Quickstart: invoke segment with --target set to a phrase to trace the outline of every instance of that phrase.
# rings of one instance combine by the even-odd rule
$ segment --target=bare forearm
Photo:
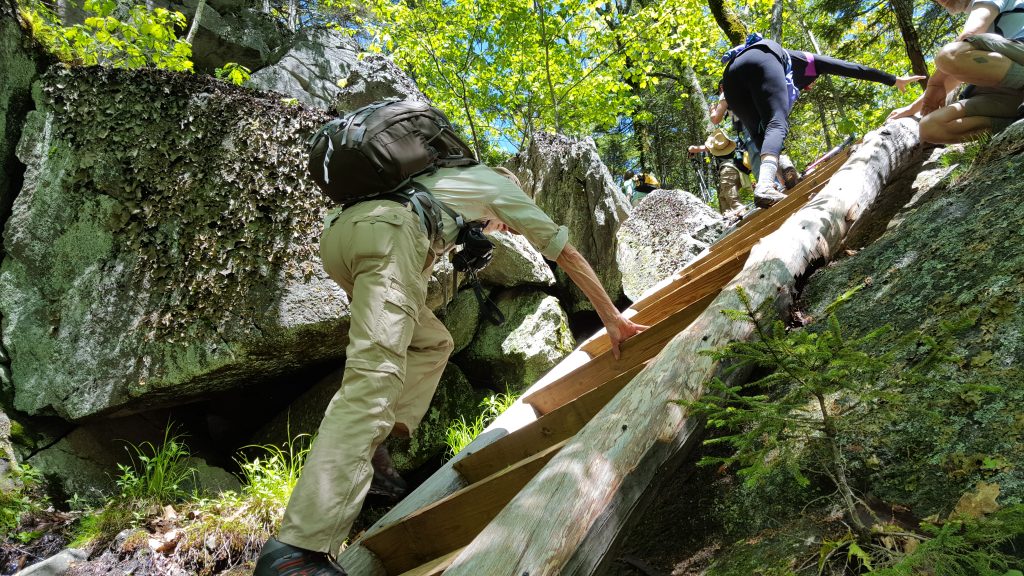
[[[594,307],[603,323],[607,326],[619,316],[619,312],[590,265],[587,261],[572,244],[566,244],[556,262],[567,274],[572,281],[578,286]]]

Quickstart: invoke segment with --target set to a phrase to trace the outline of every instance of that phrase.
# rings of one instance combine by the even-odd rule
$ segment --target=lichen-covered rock
[[[543,257],[523,236],[507,233],[497,233],[489,236],[494,245],[493,260],[477,275],[482,282],[505,287],[524,285],[552,286],[556,282],[551,268]]]
[[[43,82],[18,151],[27,168],[25,182],[5,232],[8,254],[0,269],[0,311],[3,315],[3,342],[11,357],[17,409],[30,413],[50,412],[72,420],[99,413],[151,409],[290,372],[300,366],[342,356],[336,343],[346,331],[347,298],[323,272],[316,250],[325,202],[304,174],[305,140],[327,117],[322,112],[289,106],[204,77],[93,68],[49,73]]]
[[[153,456],[152,447],[161,447],[165,432],[162,425],[138,416],[128,418],[99,421],[75,428],[62,438],[32,455],[27,461],[30,466],[45,475],[53,487],[61,491],[65,497],[77,495],[88,500],[109,494],[117,488],[115,482],[121,473],[117,465],[144,467],[139,455]],[[237,491],[241,484],[234,475],[221,468],[208,464],[202,456],[186,456],[180,462],[182,468],[193,470],[182,489],[189,491],[194,489],[202,493],[215,494],[229,490]],[[188,437],[177,439],[188,448]]]
[[[290,48],[279,61],[254,73],[247,84],[261,89],[275,91],[298,100],[303,103],[338,112],[346,112],[377,100],[389,97],[405,97],[426,100],[417,87],[387,58],[377,55],[360,54],[355,41],[335,30],[307,29],[300,32],[293,40]]]
[[[656,190],[649,194],[633,209],[632,213],[618,231],[617,261],[622,273],[623,288],[627,296],[635,301],[647,290],[664,278],[681,269],[712,243],[724,229],[725,223],[718,213],[695,196],[682,190]]]
[[[29,465],[46,476],[51,486],[63,492],[66,498],[76,494],[83,498],[92,499],[111,492],[115,487],[115,481],[118,476],[118,464],[131,465],[133,454],[131,445],[138,446],[148,441],[159,445],[164,433],[163,424],[157,424],[139,416],[132,416],[127,418],[100,421],[77,427],[55,442],[32,455],[27,461]]]
[[[853,288],[862,287],[839,308],[838,316],[846,336],[853,339],[888,324],[898,336],[918,331],[941,341],[950,340],[957,362],[940,362],[934,377],[901,391],[906,408],[897,421],[879,427],[858,440],[860,458],[874,457],[872,495],[909,507],[921,517],[951,508],[960,496],[980,481],[1001,485],[1000,502],[1024,502],[1024,473],[1012,466],[982,467],[977,455],[1003,462],[1021,462],[1024,454],[1020,439],[1024,431],[1019,409],[1024,397],[1024,254],[1020,249],[1020,230],[1024,228],[1024,212],[1020,200],[1024,191],[1024,122],[1018,122],[990,142],[970,169],[962,166],[930,190],[919,190],[910,209],[902,213],[879,239],[856,254],[812,275],[804,291],[803,301],[810,317],[823,317],[825,307]],[[873,346],[873,354],[888,348],[912,360],[925,358],[934,345],[924,337]],[[970,163],[970,157],[958,152],[950,161]]]
[[[453,338],[454,346],[452,353],[453,357],[469,345],[475,336],[480,320],[480,304],[473,289],[466,289],[460,291],[446,308],[440,318]]]
[[[602,284],[614,301],[622,296],[621,273],[616,260],[617,245],[616,232],[629,213],[629,207],[604,164],[600,160],[595,144],[591,139],[576,140],[559,135],[537,133],[527,148],[506,164],[519,178],[524,189],[555,222],[568,226],[570,241],[590,262]],[[557,276],[559,284],[567,289],[568,301],[564,303],[571,313],[592,308],[581,292],[562,274]]]
[[[568,326],[568,318],[556,298],[535,289],[517,288],[505,291],[492,298],[506,318],[505,324],[498,326],[488,323],[481,324],[473,341],[457,358],[457,362],[476,387],[487,386],[497,390],[506,389],[517,393],[531,385],[573,350],[575,342]]]

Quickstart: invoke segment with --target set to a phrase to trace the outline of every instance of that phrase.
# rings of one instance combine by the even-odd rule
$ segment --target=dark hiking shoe
[[[279,541],[275,538],[270,538],[264,545],[255,568],[253,576],[348,576],[345,571],[325,553],[315,552],[295,547]]]
[[[371,495],[384,496],[393,501],[397,501],[404,497],[408,490],[407,484],[394,468],[390,455],[385,446],[381,444],[376,449],[371,459],[371,464],[374,472],[369,491]]]
[[[785,198],[785,195],[772,188],[768,188],[763,190],[755,191],[754,198],[754,205],[760,208],[768,208]]]

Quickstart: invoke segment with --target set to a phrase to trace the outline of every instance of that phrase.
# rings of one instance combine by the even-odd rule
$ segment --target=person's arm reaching
[[[624,317],[614,304],[585,257],[568,242],[558,257],[555,261],[567,274],[572,281],[578,286],[592,304],[607,330],[611,345],[612,354],[616,360],[620,357],[619,343],[645,330],[647,326],[637,324]]]
[[[728,104],[723,95],[720,98],[717,104],[710,109],[710,117],[712,124],[717,125],[722,121],[728,108]]]
[[[996,4],[989,2],[977,2],[969,14],[964,26],[962,33],[957,37],[957,41],[961,41],[970,36],[986,33],[999,15],[999,8]]]
[[[919,112],[925,115],[943,106],[949,93],[956,89],[960,83],[940,70],[937,70],[929,77],[925,93],[910,105],[894,110],[889,116],[887,120],[892,120],[913,115]],[[999,9],[996,4],[989,2],[977,2],[969,14],[963,30],[956,40],[961,41],[970,36],[986,33],[999,14]]]

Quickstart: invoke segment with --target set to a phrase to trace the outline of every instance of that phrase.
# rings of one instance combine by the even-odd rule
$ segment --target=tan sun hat
[[[729,138],[722,129],[716,129],[708,137],[704,145],[713,156],[726,156],[732,154],[736,147],[736,142]]]

